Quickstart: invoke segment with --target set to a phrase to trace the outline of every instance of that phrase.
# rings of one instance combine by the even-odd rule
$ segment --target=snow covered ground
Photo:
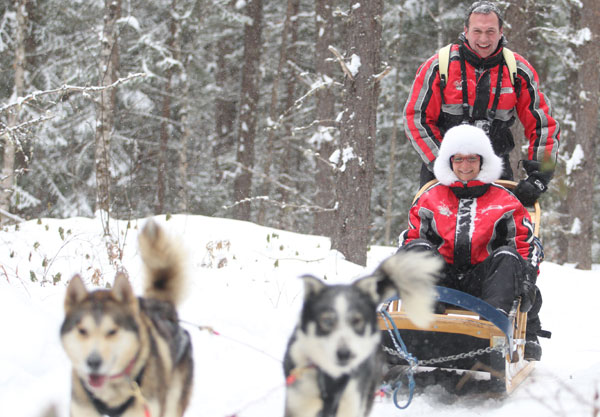
[[[281,363],[287,340],[296,320],[302,297],[302,288],[298,276],[307,273],[326,278],[328,282],[348,282],[375,268],[380,261],[396,250],[390,247],[374,247],[369,253],[369,263],[366,269],[343,260],[337,252],[330,250],[328,239],[285,232],[234,220],[178,215],[168,220],[163,216],[157,218],[171,233],[181,236],[189,256],[190,294],[179,310],[193,338],[196,365],[193,398],[186,416],[227,417],[282,416],[284,387]],[[58,332],[63,316],[63,298],[67,282],[74,273],[81,273],[89,287],[112,282],[115,266],[109,262],[99,219],[74,218],[65,220],[44,219],[8,227],[0,233],[0,417],[40,417],[47,406],[54,405],[61,417],[67,416],[70,391],[70,365],[60,345]],[[543,357],[533,373],[510,397],[502,399],[474,396],[456,397],[437,387],[421,388],[407,410],[398,410],[389,399],[377,400],[372,416],[430,416],[454,417],[527,415],[532,416],[598,416],[600,408],[600,339],[597,304],[600,291],[600,271],[582,271],[545,261],[538,281],[545,299],[541,315],[544,328],[553,331],[552,339],[542,339]],[[140,269],[136,241],[137,233],[144,220],[130,222],[112,221],[114,236],[113,254],[123,253],[121,264],[129,271],[136,292],[141,294]],[[212,334],[195,326],[211,326],[218,334]]]

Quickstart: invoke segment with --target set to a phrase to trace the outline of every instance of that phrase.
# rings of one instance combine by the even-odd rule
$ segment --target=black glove
[[[514,191],[515,196],[519,199],[524,206],[533,206],[543,192],[547,190],[549,182],[553,175],[553,169],[543,169],[541,163],[537,161],[533,161],[523,160],[523,166],[529,176],[525,179],[520,181]]]
[[[521,303],[520,308],[521,312],[526,312],[530,311],[535,301],[537,291],[535,283],[537,279],[537,269],[530,266],[525,266],[523,276],[520,285],[519,291],[519,295],[521,298]]]

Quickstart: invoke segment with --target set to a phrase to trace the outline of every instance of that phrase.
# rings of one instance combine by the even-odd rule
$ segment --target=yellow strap
[[[452,44],[449,44],[439,50],[438,54],[439,70],[440,78],[445,84],[448,79],[448,73],[449,61],[450,51]]]
[[[452,44],[449,44],[440,49],[438,53],[439,70],[440,78],[446,83],[448,79],[448,74],[450,51]],[[507,65],[509,72],[512,86],[515,85],[515,79],[517,71],[517,66],[515,57],[513,51],[503,46],[503,56]]]
[[[503,55],[508,68],[511,80],[512,85],[514,86],[515,84],[515,79],[517,71],[517,66],[515,57],[513,52],[509,49],[505,47],[503,49]]]

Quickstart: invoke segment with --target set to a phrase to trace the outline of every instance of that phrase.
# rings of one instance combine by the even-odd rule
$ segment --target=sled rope
[[[223,334],[216,330],[211,326],[202,325],[196,324],[192,322],[181,319],[180,318],[180,322],[194,327],[200,331],[208,331],[212,335],[218,336],[240,345],[252,350],[273,360],[280,363],[283,362],[278,358],[261,349],[254,346],[246,342]]]
[[[418,365],[418,360],[408,352],[405,344],[401,337],[398,329],[396,325],[387,310],[388,310],[389,303],[384,305],[380,312],[387,330],[396,349],[397,350],[393,352],[407,361],[410,365],[407,373],[409,393],[407,401],[404,405],[399,405],[397,397],[402,384],[399,384],[394,390],[392,398],[395,406],[399,409],[406,409],[412,401],[414,393],[415,387],[414,373]],[[388,324],[388,321],[392,325],[392,329]]]
[[[216,330],[211,326],[197,324],[186,320],[180,319],[180,322],[194,327],[199,331],[207,331],[209,334],[221,337],[231,342],[233,342],[246,348],[252,350],[282,364],[282,360],[270,354],[265,351],[246,342],[223,334]],[[242,405],[233,413],[226,416],[227,417],[238,417],[243,412],[273,395],[278,391],[295,381],[295,377],[306,369],[298,371],[294,378],[286,380],[286,384],[282,385],[280,384],[271,388],[263,395]],[[143,417],[151,417],[146,415]]]

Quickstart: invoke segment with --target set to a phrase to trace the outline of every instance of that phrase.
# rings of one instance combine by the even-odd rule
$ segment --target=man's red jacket
[[[484,72],[489,72],[489,99],[487,113],[492,108],[496,91],[499,69],[502,68],[501,89],[493,124],[489,133],[495,153],[500,156],[508,154],[514,148],[514,142],[509,129],[514,122],[516,113],[524,127],[525,135],[529,142],[528,159],[537,161],[556,160],[559,141],[559,126],[552,116],[549,103],[540,91],[538,75],[530,63],[516,52],[517,74],[514,87],[511,82],[509,71],[503,60],[501,47],[490,57],[482,59],[464,41],[463,45],[454,44],[451,49],[447,83],[442,96],[440,82],[438,54],[434,55],[419,68],[404,110],[405,133],[426,165],[435,159],[443,136],[448,129],[461,123],[463,119],[462,75],[459,53],[459,46],[464,48],[469,109],[470,114],[473,114],[476,95],[476,87]]]

